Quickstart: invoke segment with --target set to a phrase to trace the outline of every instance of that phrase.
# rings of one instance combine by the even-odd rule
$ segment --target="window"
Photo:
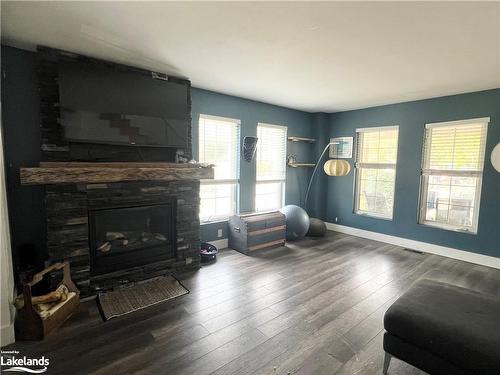
[[[420,208],[419,223],[439,227],[444,229],[466,231],[472,233],[477,233],[478,218],[487,129],[489,118],[441,123],[426,124],[422,164]]]
[[[354,213],[388,219],[392,219],[394,203],[394,192],[398,144],[398,126],[357,129],[356,177],[355,202]]]
[[[284,203],[286,172],[286,153],[287,131],[287,127],[259,123],[257,127],[257,135],[258,139],[256,161],[257,159],[257,177],[255,207],[256,211],[262,211],[273,210],[281,208]]]
[[[217,117],[205,115],[200,115],[199,122],[199,161],[203,163],[210,163],[215,165],[214,172],[214,180],[202,180],[200,188],[200,221],[207,222],[226,219],[237,212],[237,201],[239,177],[239,154],[240,120]]]

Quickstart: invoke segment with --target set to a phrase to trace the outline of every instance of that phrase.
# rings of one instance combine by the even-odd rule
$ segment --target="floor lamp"
[[[329,159],[324,164],[323,168],[326,174],[330,176],[344,176],[348,174],[350,170],[350,165],[347,161],[343,160],[335,159]],[[310,190],[312,183],[320,162],[324,155],[327,150],[330,146],[339,144],[341,142],[329,142],[325,147],[323,151],[319,157],[317,161],[309,182],[305,197],[304,207],[307,212],[307,203]]]

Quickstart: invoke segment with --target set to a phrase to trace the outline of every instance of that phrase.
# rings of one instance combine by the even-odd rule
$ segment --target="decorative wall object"
[[[290,154],[287,158],[287,166],[290,167],[295,168],[310,167],[314,168],[315,166],[315,164],[311,163],[304,163],[300,162],[297,160],[297,156],[294,154]]]
[[[500,173],[500,143],[498,143],[494,148],[491,154],[491,162],[496,171]]]
[[[297,162],[297,156],[295,154],[292,154],[288,155],[287,159],[287,163],[288,165],[292,164],[296,164]]]
[[[348,158],[352,158],[353,142],[353,137],[337,137],[330,139],[331,146],[330,147],[330,155],[329,153],[330,158],[344,159]]]
[[[251,162],[255,156],[257,143],[258,139],[257,137],[249,136],[245,136],[243,142],[243,156],[245,161],[247,162]]]

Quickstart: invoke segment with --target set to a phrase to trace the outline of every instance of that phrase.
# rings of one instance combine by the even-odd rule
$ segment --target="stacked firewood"
[[[44,295],[32,297],[32,303],[34,308],[41,317],[45,318],[52,314],[51,313],[59,304],[63,304],[68,298],[69,290],[65,285],[61,284],[56,290]],[[18,295],[14,302],[14,306],[19,310],[24,307],[24,296],[22,295]]]
[[[156,241],[157,242],[163,242],[167,241],[166,236],[160,233],[140,232],[106,232],[106,241],[100,244],[97,248],[98,251],[102,253],[106,253],[115,248],[126,248],[127,246],[131,247],[144,244],[150,242]]]

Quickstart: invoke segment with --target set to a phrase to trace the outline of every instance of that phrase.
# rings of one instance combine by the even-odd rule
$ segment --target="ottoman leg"
[[[384,362],[383,367],[383,374],[386,375],[389,367],[392,356],[389,353],[385,352]]]

